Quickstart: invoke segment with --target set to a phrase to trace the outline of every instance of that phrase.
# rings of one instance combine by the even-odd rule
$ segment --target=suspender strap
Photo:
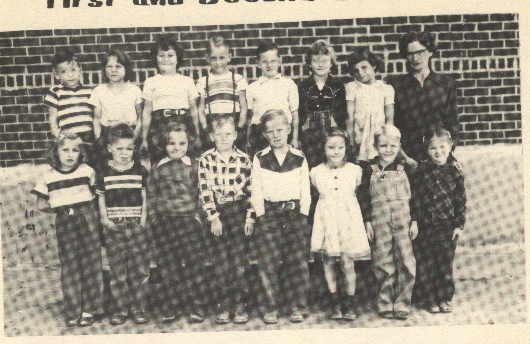
[[[208,110],[209,115],[211,115],[211,110],[209,98],[209,71],[206,75],[206,97],[205,101],[207,102]]]
[[[381,171],[378,166],[377,164],[375,164],[371,165],[371,166],[373,173],[377,173],[381,172]]]

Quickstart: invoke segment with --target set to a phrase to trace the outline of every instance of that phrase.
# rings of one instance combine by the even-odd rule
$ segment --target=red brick
[[[506,22],[508,23],[504,23],[504,30],[519,30],[519,24],[516,22]]]
[[[47,46],[45,47],[29,47],[28,50],[29,55],[53,55],[55,52],[54,47]]]
[[[124,40],[122,35],[98,35],[97,38],[97,42],[95,43],[122,43]]]
[[[272,23],[258,23],[254,24],[246,24],[246,27],[252,29],[268,28],[272,28],[273,27]]]
[[[245,27],[245,25],[243,24],[228,24],[226,25],[220,25],[219,28],[221,30],[229,30],[231,31],[239,29],[244,29]]]
[[[319,36],[327,36],[340,35],[340,28],[316,28],[315,30],[315,34]]]
[[[41,57],[39,56],[26,56],[22,57],[15,57],[14,61],[15,61],[16,64],[24,64],[22,65],[29,64],[37,64],[41,63]]]
[[[5,32],[0,32],[0,37],[3,38],[9,38],[20,37],[24,37],[25,35],[24,31],[3,31]]]
[[[6,132],[19,132],[17,133],[23,132],[27,132],[31,131],[31,124],[27,123],[17,123],[15,124],[6,124],[4,125]]]
[[[502,23],[498,22],[490,22],[488,23],[479,23],[478,26],[478,30],[481,31],[500,30],[502,30]]]
[[[332,26],[349,26],[353,25],[353,19],[337,19],[335,20],[329,20],[329,25]]]
[[[416,31],[421,31],[421,25],[414,24],[412,25],[396,25],[396,32],[401,33],[406,33]]]
[[[0,66],[0,74],[15,74],[24,73],[25,71],[25,67],[20,65],[13,65],[9,66]]]
[[[477,98],[478,105],[479,104],[497,104],[501,103],[501,97],[497,96],[491,96],[489,97],[481,97]]]
[[[488,130],[489,128],[489,123],[468,123],[464,125],[464,127],[466,131],[481,130]]]
[[[464,15],[464,22],[481,22],[488,21],[489,14],[475,14],[473,15]]]
[[[91,44],[96,43],[96,40],[94,36],[71,36],[73,37],[69,37],[69,44]]]
[[[399,16],[401,17],[387,17],[383,18],[383,24],[404,24],[408,22],[408,17],[404,16]]]
[[[464,35],[464,39],[467,40],[488,40],[490,36],[489,33],[485,32],[474,32],[472,33],[465,33]]]
[[[463,38],[463,33],[447,32],[449,33],[439,33],[438,35],[438,39],[441,40],[446,40],[453,41],[462,40]]]
[[[4,115],[0,115],[0,124],[12,123],[16,123],[17,121],[18,116],[17,115],[9,114],[2,114]],[[0,98],[0,100],[3,99],[10,99],[8,98]],[[0,103],[1,105],[1,101]],[[4,105],[3,103],[2,105]]]
[[[44,122],[40,123],[33,123],[33,131],[36,132],[46,132],[50,131],[50,126],[49,122]]]
[[[95,28],[93,29],[83,29],[81,30],[83,35],[91,35],[108,34],[109,32],[110,31],[106,28]]]
[[[505,133],[505,137],[509,138],[512,137],[521,137],[521,130],[508,130],[503,133]]]
[[[502,116],[504,116],[504,120],[510,120],[517,121],[521,121],[521,113],[506,113]]]
[[[515,14],[491,14],[490,16],[490,20],[495,21],[511,21],[515,20]]]
[[[27,31],[26,32],[26,36],[29,37],[47,36],[51,36],[53,35],[53,31],[51,30],[29,30]]]
[[[8,142],[6,145],[6,150],[10,151],[17,150],[32,150],[34,147],[33,142],[23,141],[25,142]]]
[[[515,31],[497,31],[495,32],[491,32],[490,35],[491,35],[491,39],[512,39],[516,38],[516,34]]]
[[[12,40],[10,39],[0,39],[0,46],[3,47],[12,47],[13,45]]]
[[[518,40],[504,40],[505,45],[507,48],[512,47],[519,47],[520,45],[520,41]]]
[[[288,29],[288,37],[299,36],[310,36],[314,35],[314,30],[311,28],[306,28],[302,29]]]
[[[20,159],[20,153],[18,152],[13,151],[10,151],[6,152],[0,152],[0,160],[7,160]],[[1,135],[3,136],[3,134],[0,134]]]
[[[503,47],[504,45],[504,41],[500,40],[489,40],[485,41],[480,41],[479,43],[479,47],[482,48],[496,48]]]
[[[40,65],[27,65],[28,73],[44,73],[49,72],[51,71],[51,67],[48,65],[42,64],[38,64]]]
[[[435,17],[433,16],[410,16],[409,19],[410,23],[434,23],[435,21]]]
[[[370,43],[378,42],[382,42],[382,37],[380,36],[375,36],[371,35],[369,36],[358,36],[357,38],[357,42],[361,43],[365,43],[372,42]]]
[[[20,151],[20,155],[22,159],[27,159],[42,158],[43,156],[43,152],[40,150],[23,150],[25,151]]]
[[[42,132],[37,132],[39,133],[33,132],[28,132],[26,133],[19,133],[20,140],[44,140],[48,139],[48,137],[46,133]]]
[[[391,25],[386,25],[382,26],[371,26],[369,27],[369,31],[371,34],[390,33],[394,33],[395,31],[395,27]]]
[[[302,23],[302,27],[314,27],[323,26],[327,26],[328,24],[327,20],[317,20],[315,21],[303,21]]]
[[[81,34],[81,30],[77,29],[58,29],[54,30],[54,36],[63,35],[79,35]]]
[[[519,49],[515,48],[510,48],[508,49],[495,49],[493,50],[493,54],[496,56],[507,56],[511,55],[518,56],[519,52]]]
[[[381,25],[382,20],[380,19],[382,18],[357,18],[356,20],[356,24],[359,25]]]
[[[261,30],[261,36],[264,38],[270,38],[286,36],[286,29],[271,29],[269,30]]]
[[[0,56],[17,56],[26,55],[26,48],[20,48],[16,47],[18,48],[0,48]]]
[[[41,96],[17,96],[16,99],[16,103],[19,104],[25,105],[28,104],[35,104],[42,103],[43,100]]]
[[[163,29],[167,32],[181,32],[190,31],[191,29],[191,27],[189,26],[169,26],[171,27],[166,27]]]
[[[439,15],[437,16],[436,17],[436,22],[446,23],[457,22],[461,22],[462,20],[462,16],[460,15]]]

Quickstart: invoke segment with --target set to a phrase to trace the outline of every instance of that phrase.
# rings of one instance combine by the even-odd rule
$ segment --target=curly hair
[[[171,49],[175,50],[177,57],[177,70],[183,61],[184,54],[184,50],[180,46],[174,36],[169,34],[165,34],[158,37],[156,41],[152,46],[150,52],[150,57],[151,61],[156,68],[159,69],[157,62],[157,56],[159,51],[167,51]]]
[[[134,75],[133,72],[133,65],[132,61],[127,53],[121,50],[117,49],[112,49],[106,53],[101,62],[103,79],[105,82],[109,82],[106,73],[106,67],[111,57],[115,57],[118,63],[122,65],[125,69],[124,81],[131,81]]]
[[[407,57],[408,49],[409,44],[417,41],[422,45],[429,51],[433,54],[437,49],[436,39],[433,33],[427,32],[409,32],[401,37],[399,41],[399,50],[402,57],[405,58]]]
[[[66,140],[73,140],[71,141],[79,140],[79,147],[80,153],[77,164],[86,163],[87,161],[87,156],[86,152],[85,145],[79,135],[73,132],[67,131],[61,131],[58,136],[58,137],[54,139],[45,154],[45,159],[48,164],[52,167],[56,169],[60,169],[61,163],[59,157],[59,148],[63,145]]]
[[[348,71],[353,77],[355,65],[363,61],[367,61],[374,69],[375,72],[380,71],[384,66],[384,62],[367,47],[355,48],[348,58]]]
[[[166,152],[166,147],[169,142],[171,132],[183,132],[186,134],[188,142],[188,148],[186,153],[189,157],[193,158],[198,156],[199,148],[196,143],[196,138],[187,127],[184,123],[171,122],[165,126],[160,134],[160,139],[157,148],[161,151]]]

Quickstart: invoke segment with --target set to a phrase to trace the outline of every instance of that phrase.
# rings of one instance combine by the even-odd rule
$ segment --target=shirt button
[[[335,188],[335,190],[338,190],[338,188]]]
[[[333,177],[336,179],[338,179],[338,176]]]

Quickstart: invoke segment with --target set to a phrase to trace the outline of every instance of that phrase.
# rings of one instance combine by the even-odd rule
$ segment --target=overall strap
[[[209,98],[209,71],[206,76],[206,83],[205,87],[206,93],[206,97],[205,101],[207,102],[208,112],[209,115],[211,115],[211,110]]]
[[[396,171],[400,173],[404,172],[404,168],[405,170],[403,163],[402,165],[401,163],[397,165]]]
[[[235,73],[232,69],[232,75],[233,93],[233,111],[232,115],[235,119],[236,101],[236,85],[237,87],[235,80]],[[237,129],[237,123],[235,123]]]
[[[371,166],[373,173],[380,173],[381,171],[377,164],[372,164]]]

